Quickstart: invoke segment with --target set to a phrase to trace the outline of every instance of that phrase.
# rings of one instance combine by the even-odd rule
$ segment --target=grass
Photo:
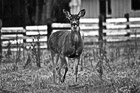
[[[62,83],[54,84],[52,78],[52,67],[51,63],[50,52],[47,50],[41,50],[41,68],[36,67],[36,59],[35,52],[32,50],[25,50],[24,52],[20,52],[20,56],[18,60],[17,61],[17,56],[15,52],[12,52],[12,55],[6,57],[4,53],[2,62],[0,66],[0,93],[140,93],[140,60],[140,50],[138,46],[136,48],[135,44],[127,42],[127,43],[123,44],[119,43],[115,44],[110,44],[104,45],[104,51],[101,53],[103,54],[102,59],[102,69],[96,65],[100,60],[100,56],[99,49],[97,45],[85,45],[84,51],[83,51],[79,68],[78,76],[78,80],[79,81],[75,82],[75,77],[73,71],[73,66],[74,60],[72,59],[69,60],[69,70],[64,83]],[[101,71],[100,73],[101,69],[103,72],[102,77],[100,77]],[[26,66],[24,64],[28,63]],[[58,82],[58,77],[56,79]],[[17,64],[15,65],[16,60]],[[64,72],[62,69],[62,73]]]

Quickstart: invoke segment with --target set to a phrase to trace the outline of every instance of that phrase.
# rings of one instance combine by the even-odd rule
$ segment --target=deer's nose
[[[76,22],[72,22],[73,27],[74,26],[77,26],[79,24]]]
[[[74,27],[76,29],[78,25],[75,23],[71,25],[73,26],[71,27]]]

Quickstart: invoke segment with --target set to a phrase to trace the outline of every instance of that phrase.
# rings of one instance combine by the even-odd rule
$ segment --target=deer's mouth
[[[75,22],[70,25],[76,27],[79,26],[79,24]]]
[[[71,27],[71,30],[74,31],[80,31],[80,27],[76,25],[75,25]]]

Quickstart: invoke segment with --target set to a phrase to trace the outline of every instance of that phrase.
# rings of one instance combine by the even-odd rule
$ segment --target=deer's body
[[[50,35],[48,42],[49,48],[51,52],[52,57],[52,61],[53,65],[57,64],[58,61],[60,56],[61,62],[61,63],[59,67],[58,73],[60,77],[60,81],[63,82],[64,82],[66,74],[68,70],[68,65],[67,67],[68,62],[67,58],[77,58],[78,60],[77,64],[76,69],[78,69],[78,65],[81,53],[82,53],[83,47],[83,43],[80,32],[79,21],[80,17],[83,17],[85,13],[85,10],[84,9],[82,10],[76,15],[72,15],[67,11],[64,10],[63,12],[65,13],[66,17],[70,20],[71,26],[71,31],[60,31],[54,32],[54,33]],[[61,68],[64,67],[65,67],[65,72],[63,77],[61,80]],[[57,55],[56,58],[56,62],[54,62],[55,53]],[[76,81],[77,79],[77,72],[76,74]],[[54,75],[56,71],[57,70],[54,70]],[[56,69],[55,65],[53,68]],[[55,77],[54,78],[55,80]]]
[[[76,58],[80,57],[81,54],[83,49],[83,43],[80,32],[76,32],[64,31],[59,31],[54,33],[50,36],[49,41],[50,41],[49,44],[50,45],[49,48],[56,53],[61,54],[59,55],[63,55],[69,58]]]

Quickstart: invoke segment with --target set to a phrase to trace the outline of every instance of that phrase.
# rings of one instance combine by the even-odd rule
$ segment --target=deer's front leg
[[[53,71],[53,82],[56,83],[55,79],[56,77],[56,71],[59,58],[59,54],[55,54],[52,50],[51,53],[52,61],[52,65],[53,69],[52,67]]]
[[[64,66],[65,70],[64,74],[61,81],[62,82],[66,81],[65,80],[68,69],[68,58],[64,56],[59,57],[61,58],[61,64],[60,68],[59,73],[61,76],[61,70]],[[62,77],[60,77],[60,78],[61,78]]]
[[[55,64],[54,60],[55,54],[52,50],[51,52],[52,63],[52,67],[53,77],[53,83],[57,83],[55,81],[55,72],[56,72],[55,68]]]

